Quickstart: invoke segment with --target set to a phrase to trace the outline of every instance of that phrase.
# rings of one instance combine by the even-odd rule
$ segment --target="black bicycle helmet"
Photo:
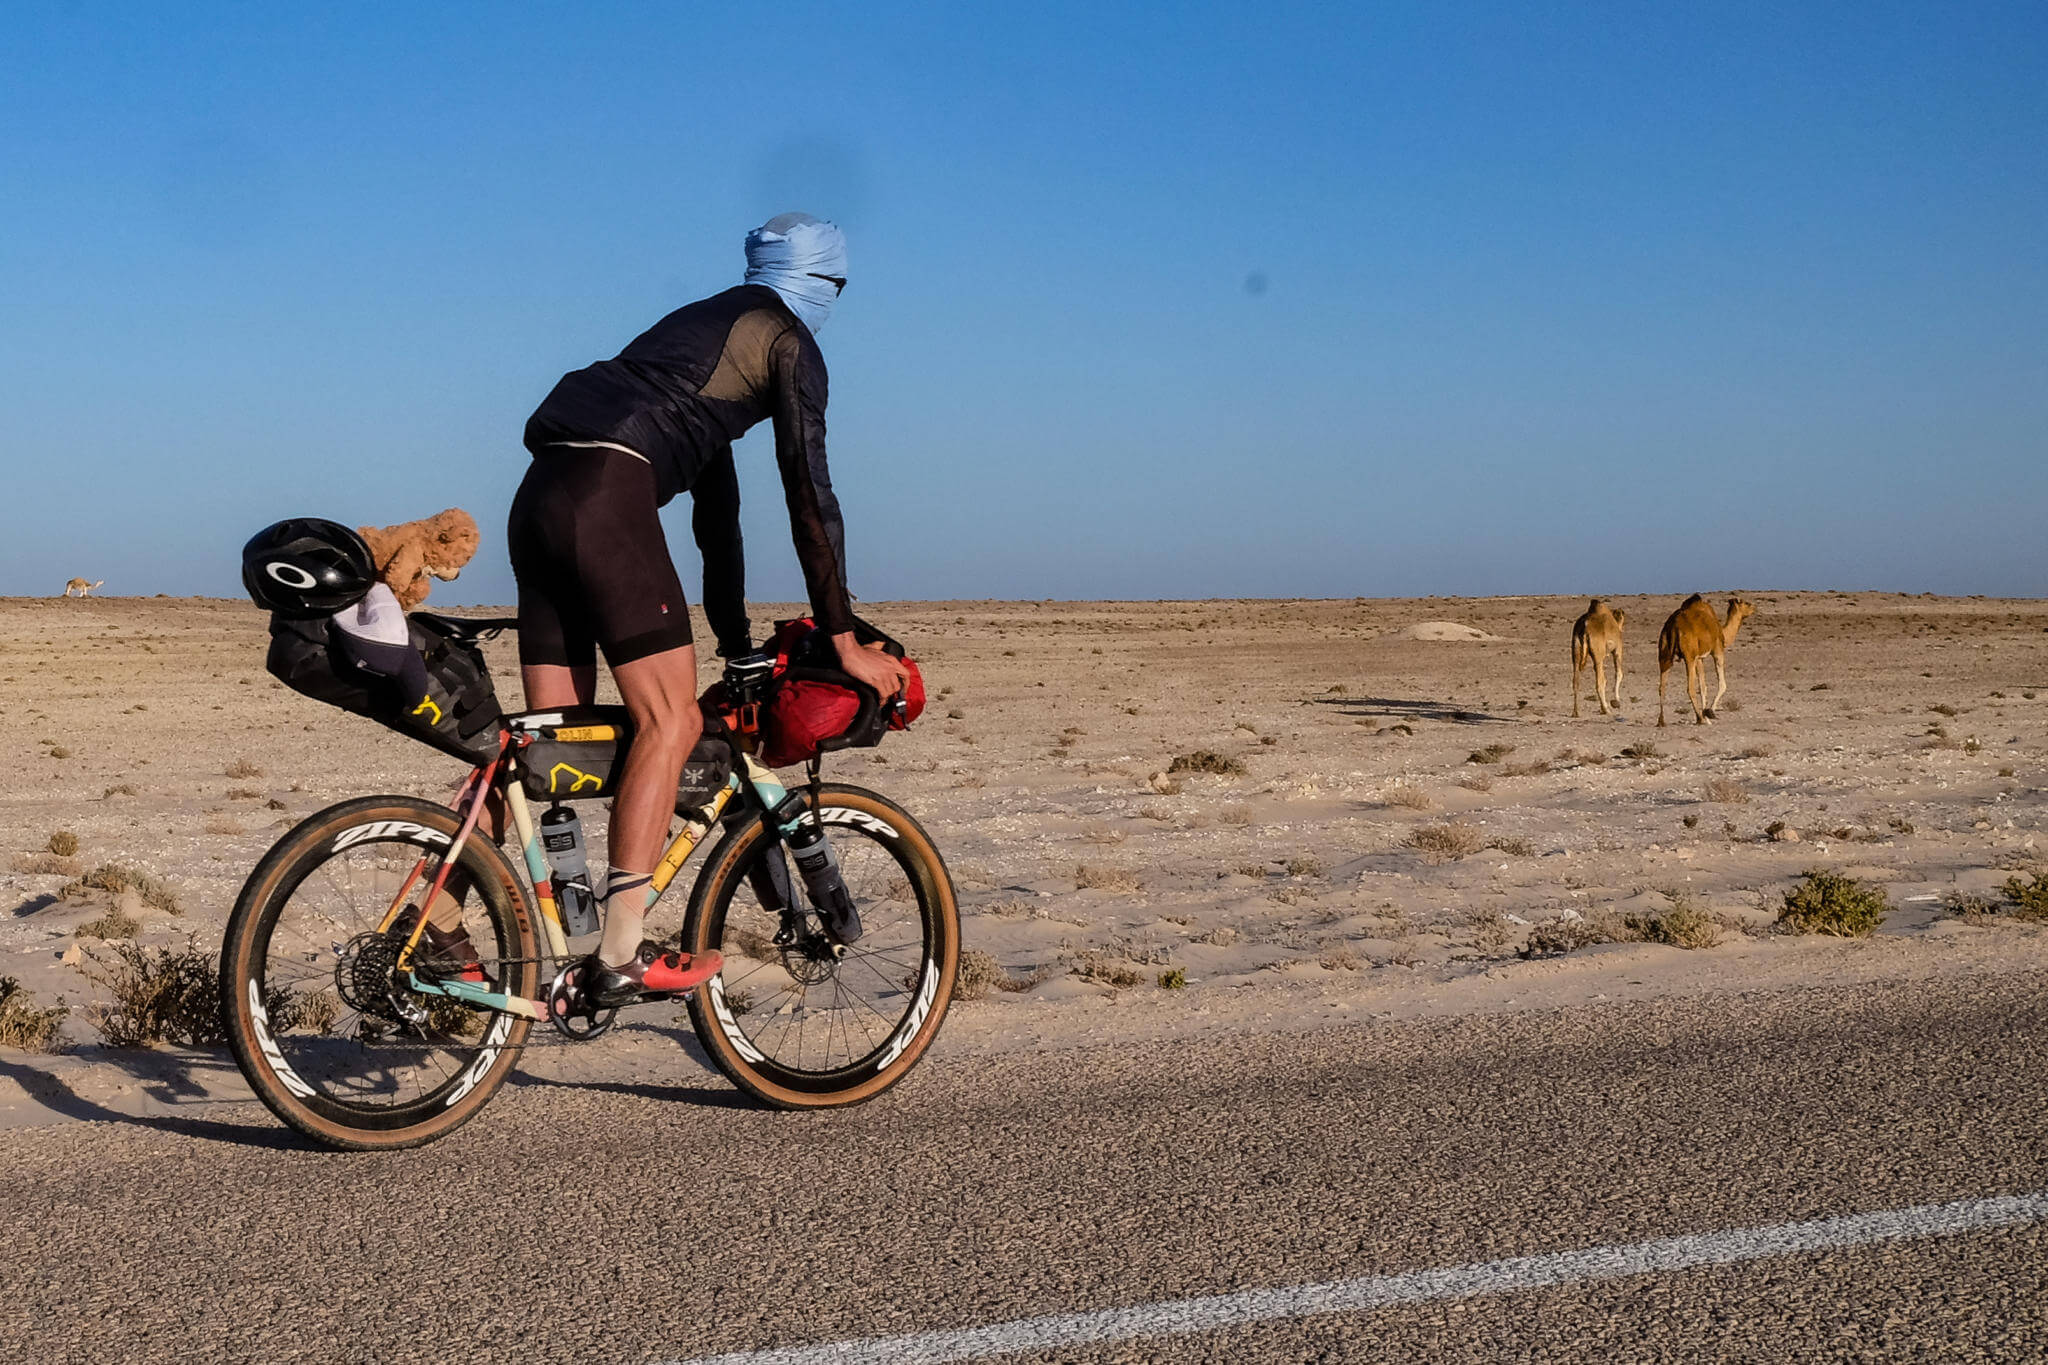
[[[362,600],[376,581],[376,567],[365,540],[351,528],[320,518],[289,518],[269,526],[248,541],[243,550],[243,583],[256,605],[288,618],[305,619],[329,616]]]

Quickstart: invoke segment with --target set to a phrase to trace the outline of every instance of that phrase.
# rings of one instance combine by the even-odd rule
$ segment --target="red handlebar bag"
[[[920,671],[896,641],[858,621],[855,636],[863,644],[876,643],[905,666],[909,678],[901,695],[884,701],[839,669],[828,639],[808,617],[779,623],[769,647],[777,656],[776,688],[763,709],[761,721],[761,762],[773,768],[806,762],[820,753],[848,747],[872,747],[888,730],[904,730],[922,713],[926,698]]]

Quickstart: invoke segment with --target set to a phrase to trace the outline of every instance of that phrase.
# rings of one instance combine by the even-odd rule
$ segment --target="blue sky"
[[[2048,10],[2037,4],[775,6],[577,5],[132,6],[22,2],[0,47],[0,455],[16,519],[0,548],[0,593],[47,594],[81,572],[122,593],[234,593],[240,541],[283,514],[383,523],[465,505],[486,530],[476,567],[436,601],[509,601],[502,518],[523,468],[522,423],[561,372],[607,355],[668,309],[737,281],[745,229],[788,207],[838,219],[850,234],[851,285],[821,340],[832,369],[831,459],[846,512],[852,585],[863,598],[1616,593],[1755,585],[2048,594]],[[765,426],[740,446],[755,596],[799,593]],[[668,518],[687,584],[697,572],[681,503]]]

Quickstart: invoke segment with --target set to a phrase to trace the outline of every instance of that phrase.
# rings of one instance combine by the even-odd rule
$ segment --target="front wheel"
[[[529,1032],[531,1021],[411,988],[415,977],[397,967],[399,951],[461,824],[454,811],[423,800],[388,795],[345,802],[310,817],[284,836],[251,872],[230,919],[221,952],[223,1022],[236,1060],[258,1097],[287,1124],[327,1146],[359,1150],[410,1147],[444,1136],[478,1112],[506,1079]],[[538,973],[531,916],[523,888],[500,851],[480,835],[470,838],[455,868],[470,888],[461,921],[470,939],[459,960],[416,959],[423,969],[529,999]]]
[[[782,855],[782,844],[764,818],[738,824],[715,848],[692,892],[682,944],[692,954],[719,950],[726,964],[691,1000],[692,1024],[711,1058],[740,1088],[776,1108],[816,1108],[849,1105],[872,1098],[907,1075],[936,1036],[949,1004],[957,967],[959,930],[954,890],[942,859],[921,826],[903,809],[874,792],[832,783],[821,788],[817,811],[863,925],[862,937],[835,955],[817,929],[816,915],[787,915],[762,900],[780,883],[803,905],[802,884],[762,874],[766,861]]]

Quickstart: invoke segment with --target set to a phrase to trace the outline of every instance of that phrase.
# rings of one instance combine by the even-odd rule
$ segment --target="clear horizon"
[[[26,527],[0,545],[0,595],[49,596],[80,574],[114,595],[234,595],[241,541],[286,514],[383,525],[463,505],[484,529],[479,558],[434,604],[509,604],[503,535],[526,416],[562,372],[611,353],[667,310],[737,281],[746,228],[793,207],[847,227],[852,282],[820,340],[832,371],[831,450],[856,594],[871,601],[1680,595],[1724,582],[2003,598],[2048,596],[2038,528],[2048,478],[2048,10],[2020,4],[1825,12],[1769,6],[1585,7],[1538,17],[1514,5],[1045,8],[972,17],[924,8],[789,5],[775,27],[650,5],[519,13],[473,4],[326,14],[239,8],[23,5],[0,63],[0,267],[8,286],[0,358],[12,399],[0,459]],[[787,602],[801,592],[765,425],[739,446],[752,597]],[[666,520],[693,601],[698,570],[683,498]]]

